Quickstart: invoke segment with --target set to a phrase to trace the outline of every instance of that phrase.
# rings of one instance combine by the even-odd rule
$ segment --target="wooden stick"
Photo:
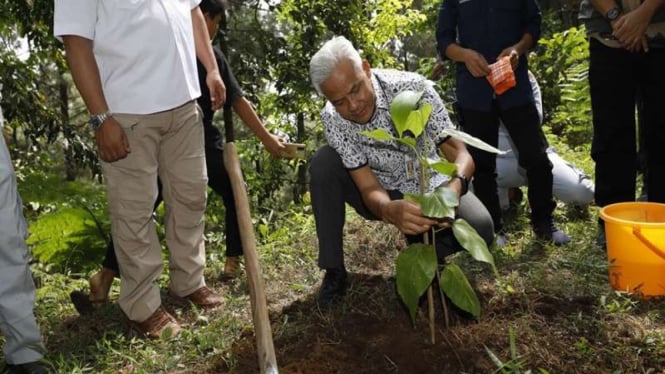
[[[427,290],[428,309],[429,319],[430,335],[431,343],[433,346],[436,342],[435,337],[435,318],[434,309],[433,288],[431,284]]]
[[[435,317],[434,308],[433,291],[432,284],[430,284],[427,290],[428,316],[430,335],[431,344],[434,345],[435,343]],[[421,166],[419,173],[419,184],[420,196],[424,195],[428,185],[428,182],[425,178],[425,169]],[[422,234],[423,238],[423,244],[428,245],[429,241],[428,233],[427,231]],[[436,244],[433,239],[433,243],[432,244],[436,253]],[[430,230],[434,230],[431,227]]]
[[[224,146],[224,164],[231,181],[237,213],[248,278],[253,320],[255,331],[260,372],[264,374],[278,374],[278,368],[275,355],[272,335],[261,270],[256,249],[256,240],[251,219],[248,199],[236,149],[234,143],[230,142]]]

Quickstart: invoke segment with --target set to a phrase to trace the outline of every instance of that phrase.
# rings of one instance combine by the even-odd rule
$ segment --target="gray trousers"
[[[310,159],[310,193],[319,244],[319,267],[324,269],[344,267],[343,240],[343,229],[345,222],[345,203],[349,204],[364,218],[372,220],[378,220],[365,205],[360,193],[336,151],[329,146],[324,146]],[[469,192],[461,198],[457,217],[466,219],[478,232],[489,246],[494,240],[494,230],[491,216],[485,207],[473,193]],[[436,248],[438,257],[441,258],[463,249],[450,230],[445,230],[436,234]],[[392,200],[403,199],[403,193],[393,190],[388,192]],[[422,235],[406,235],[406,239],[410,243],[422,241]]]
[[[43,349],[40,331],[37,325],[33,310],[35,297],[35,287],[28,264],[29,256],[25,241],[27,234],[27,229],[22,210],[22,203],[18,194],[15,175],[4,138],[0,134],[0,329],[5,339],[3,351],[6,362],[10,364],[20,364],[41,359]],[[0,132],[3,125],[0,121]]]

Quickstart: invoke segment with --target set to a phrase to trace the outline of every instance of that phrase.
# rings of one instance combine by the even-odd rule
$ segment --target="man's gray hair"
[[[337,65],[341,62],[347,60],[351,62],[355,68],[362,69],[362,60],[359,53],[348,39],[342,36],[336,36],[326,42],[314,55],[310,61],[309,71],[312,84],[318,93],[322,94],[320,86],[330,75]]]

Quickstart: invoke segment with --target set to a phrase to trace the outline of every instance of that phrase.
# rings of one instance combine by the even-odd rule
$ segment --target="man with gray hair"
[[[327,41],[310,61],[310,78],[315,89],[328,100],[320,113],[328,145],[320,148],[310,161],[310,191],[319,244],[319,266],[326,271],[318,298],[319,306],[326,308],[336,304],[346,292],[347,276],[343,255],[343,229],[345,221],[345,203],[349,203],[361,216],[373,220],[382,220],[396,226],[406,237],[409,243],[422,241],[422,234],[438,223],[424,216],[418,205],[402,198],[405,193],[419,193],[418,163],[407,147],[394,141],[382,142],[361,135],[360,131],[382,129],[396,135],[389,109],[390,103],[400,92],[408,90],[423,91],[422,102],[431,104],[433,109],[425,131],[431,142],[418,141],[420,152],[434,158],[439,149],[448,160],[457,164],[457,176],[450,178],[431,170],[428,186],[430,191],[442,185],[448,185],[461,197],[457,215],[467,220],[489,245],[493,240],[493,227],[490,215],[480,201],[466,188],[474,171],[474,163],[464,144],[458,140],[442,135],[443,128],[453,126],[441,99],[424,77],[414,73],[382,69],[372,69],[347,39],[340,36]],[[462,248],[449,229],[436,235],[437,254],[440,259]]]
[[[6,363],[6,370],[10,373],[47,373],[46,368],[39,362],[43,357],[43,346],[40,331],[33,311],[35,296],[35,287],[29,267],[29,255],[25,240],[27,233],[27,226],[22,211],[22,203],[17,190],[16,178],[5,140],[4,135],[0,139],[0,267],[3,271],[0,275],[0,329],[5,340],[3,350]],[[0,133],[3,134],[4,120],[0,108]]]

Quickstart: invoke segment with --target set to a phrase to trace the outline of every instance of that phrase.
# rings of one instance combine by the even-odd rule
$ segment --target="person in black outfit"
[[[197,100],[203,114],[203,119],[208,186],[222,197],[225,207],[226,262],[224,271],[220,277],[222,281],[234,278],[240,270],[240,257],[243,253],[233,192],[228,174],[224,166],[223,152],[224,136],[213,123],[214,111],[211,104],[210,93],[205,81],[205,67],[197,60],[201,95]],[[266,130],[251,104],[245,97],[222,51],[215,46],[213,49],[222,78],[226,87],[226,95],[225,110],[233,109],[241,119],[257,136],[271,155],[280,159],[285,149],[280,137],[271,134]],[[78,312],[82,314],[90,314],[97,306],[108,302],[108,294],[114,278],[119,275],[119,268],[112,240],[107,247],[106,255],[102,263],[102,268],[89,279],[90,292],[75,291],[71,293],[71,299]],[[202,0],[200,7],[204,15],[211,38],[216,35],[218,26],[225,16],[226,5],[223,0]],[[155,203],[155,210],[162,200],[160,183],[160,192]]]
[[[552,165],[547,155],[548,144],[541,127],[532,89],[529,82],[527,51],[536,44],[540,35],[541,23],[541,13],[536,0],[495,2],[487,0],[466,1],[460,0],[445,0],[439,10],[436,34],[439,55],[456,62],[456,91],[460,115],[458,119],[464,131],[493,146],[497,146],[499,122],[503,123],[519,152],[519,165],[526,170],[528,185],[528,198],[531,211],[531,225],[536,238],[559,245],[570,243],[570,237],[556,227],[552,216],[556,205],[552,193],[553,180]],[[506,243],[502,214],[497,193],[496,168],[496,155],[476,148],[469,148],[476,166],[473,184],[474,191],[491,213],[497,235],[496,242],[500,247]],[[504,57],[509,57],[517,85],[506,91],[497,93],[486,79],[491,71],[490,64]]]

